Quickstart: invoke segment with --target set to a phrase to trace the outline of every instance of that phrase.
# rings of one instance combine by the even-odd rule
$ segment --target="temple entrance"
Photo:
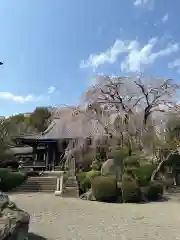
[[[31,167],[36,170],[40,169],[41,170],[46,170],[50,171],[51,170],[55,170],[56,168],[60,169],[63,168],[64,164],[63,159],[64,161],[64,155],[68,142],[68,140],[62,139],[57,140],[49,139],[43,139],[34,137],[33,139],[32,135],[30,136],[18,137],[13,140],[18,143],[22,148],[26,148],[22,146],[29,146],[33,149],[30,157],[31,161],[27,161],[27,159],[25,158],[21,158],[21,156],[17,157],[24,161],[20,161],[24,163],[25,163],[26,167]]]

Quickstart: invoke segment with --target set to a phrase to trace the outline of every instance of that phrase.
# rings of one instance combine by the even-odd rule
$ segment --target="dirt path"
[[[171,240],[180,239],[180,203],[174,202],[153,203],[147,204],[109,204],[71,199],[64,199],[47,194],[38,193],[36,194],[14,194],[9,197],[16,202],[18,206],[29,212],[31,215],[31,222],[29,231],[40,236],[35,239],[40,240],[45,239],[52,240],[58,239],[65,240],[123,240],[156,240]]]

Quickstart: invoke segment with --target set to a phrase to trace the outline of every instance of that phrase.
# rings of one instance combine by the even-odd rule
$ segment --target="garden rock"
[[[5,194],[1,192],[0,195],[0,240],[19,240],[28,238],[28,233],[30,217],[28,213],[27,213],[22,210],[18,209],[14,203],[10,201],[8,195]]]
[[[95,201],[96,200],[92,192],[92,189],[89,190],[89,191],[85,193],[80,196],[80,199],[84,200]]]
[[[121,169],[116,163],[114,159],[109,159],[103,163],[101,170],[101,175],[104,176],[112,175],[117,177],[117,180],[121,180],[121,176],[122,172]]]

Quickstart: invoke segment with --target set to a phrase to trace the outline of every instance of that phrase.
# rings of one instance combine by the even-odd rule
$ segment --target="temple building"
[[[67,148],[71,151],[75,153],[77,161],[81,161],[81,154],[78,155],[78,151],[80,154],[82,149],[90,148],[94,148],[96,140],[101,138],[105,134],[103,127],[99,124],[97,120],[91,119],[85,114],[76,112],[69,108],[64,108],[54,113],[53,119],[51,123],[47,129],[43,133],[37,134],[30,134],[17,136],[13,137],[14,142],[15,142],[17,147],[10,150],[14,151],[14,155],[19,159],[21,159],[24,163],[34,166],[34,168],[38,168],[48,169],[50,165],[52,170],[54,169],[62,167],[64,159],[65,151]]]

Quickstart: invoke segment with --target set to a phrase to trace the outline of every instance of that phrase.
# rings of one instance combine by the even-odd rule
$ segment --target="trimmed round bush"
[[[77,174],[77,179],[79,186],[79,193],[80,195],[88,191],[91,187],[91,185],[90,178],[87,178],[86,174],[88,173],[85,172],[81,172]]]
[[[139,156],[135,155],[131,155],[133,156],[129,156],[124,159],[124,164],[125,168],[134,169],[138,168],[139,166]]]
[[[127,202],[132,203],[141,202],[141,191],[138,185],[135,181],[123,181],[121,184],[121,186],[123,202]]]
[[[80,194],[82,194],[88,191],[91,187],[91,181],[94,177],[99,176],[100,176],[101,172],[100,174],[100,171],[94,170],[92,170],[88,172],[81,172],[77,174],[77,180],[79,184]]]
[[[86,173],[86,177],[90,179],[91,181],[94,177],[99,176],[101,175],[101,172],[97,170],[92,170]]]
[[[162,197],[163,193],[163,184],[159,182],[157,182],[153,181],[155,182],[150,182],[149,185],[143,188],[142,189],[143,192],[145,197],[148,201],[156,201],[160,199]]]
[[[86,193],[91,187],[91,182],[89,178],[85,177],[80,183],[80,192],[82,193]]]
[[[13,189],[14,188],[18,187],[20,185],[25,181],[26,177],[26,175],[21,172],[18,171],[18,172],[11,171],[10,169],[2,168],[0,170],[0,187],[1,191],[6,192],[7,192]]]
[[[94,196],[97,201],[106,202],[116,202],[118,198],[118,191],[116,179],[115,177],[105,176],[98,176],[92,179],[92,191]]]
[[[115,149],[117,150],[112,150],[112,152],[108,152],[107,155],[108,158],[110,159],[114,159],[116,164],[120,167],[123,167],[123,162],[126,157],[128,157],[128,150],[126,149]]]
[[[130,173],[129,175],[127,170],[126,172],[124,172],[122,176],[122,180],[123,182],[130,181],[134,180],[131,174]]]
[[[91,165],[92,170],[93,170],[97,171],[101,169],[101,165],[99,161],[98,160],[94,160]]]
[[[151,176],[156,167],[156,165],[150,164],[145,164],[147,165],[143,165],[136,169],[135,169],[134,173],[136,177],[136,181],[137,180],[139,185],[142,186],[147,186],[149,183],[151,179]]]
[[[80,182],[86,177],[86,172],[81,172],[77,173],[76,178],[77,176],[77,181]]]

